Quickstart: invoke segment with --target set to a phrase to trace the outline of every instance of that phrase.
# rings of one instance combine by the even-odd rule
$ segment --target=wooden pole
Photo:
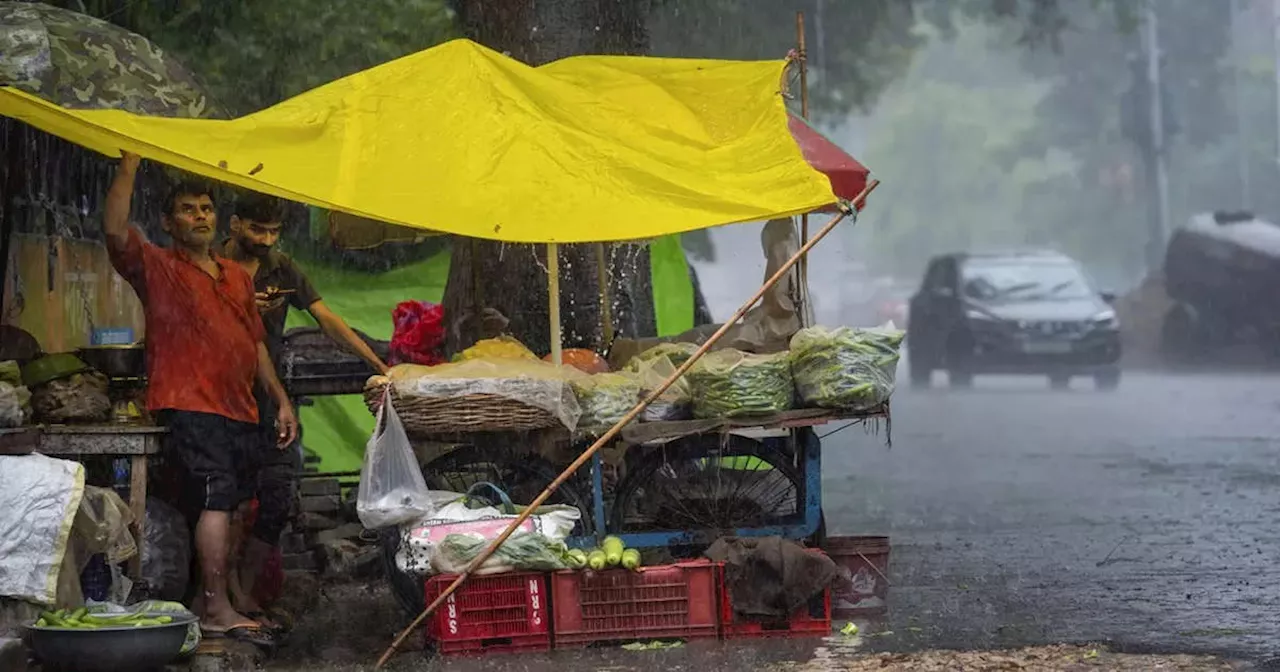
[[[807,77],[807,62],[804,11],[798,11],[796,17],[796,25],[798,56],[798,62],[800,70],[800,85],[801,115],[807,122],[809,115]],[[801,324],[810,327],[808,318],[809,312],[808,260],[807,255],[800,259],[798,266],[798,293],[801,299],[799,307]],[[809,217],[806,213],[801,216],[801,244],[807,243],[809,236]]]
[[[544,504],[551,494],[592,458],[600,449],[611,441],[650,404],[679,379],[703,356],[775,285],[788,273],[805,254],[851,212],[859,209],[866,198],[880,183],[873,179],[852,202],[852,210],[846,210],[834,217],[794,254],[686,361],[670,376],[654,389],[579,456],[511,522],[499,537],[490,543],[446,589],[407,627],[397,637],[376,663],[376,667],[381,669],[403,642],[421,623],[453,594],[528,518],[539,507]]]
[[[562,366],[562,340],[560,302],[560,280],[558,254],[558,244],[548,243],[546,247],[548,275],[549,299],[550,349],[552,363],[557,366]]]
[[[613,343],[614,335],[614,330],[611,301],[609,289],[609,270],[607,264],[607,254],[605,243],[595,243],[595,251],[599,291],[600,311],[600,316],[602,331],[602,347],[607,348]]]

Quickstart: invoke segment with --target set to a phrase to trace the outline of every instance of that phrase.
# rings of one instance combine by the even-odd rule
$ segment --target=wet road
[[[1280,636],[1275,625],[1280,587],[1280,377],[1235,375],[1133,375],[1114,393],[1096,393],[1082,380],[1070,392],[1051,392],[1040,379],[982,379],[971,392],[901,390],[895,398],[894,447],[886,450],[854,429],[824,441],[825,502],[832,533],[888,533],[893,541],[890,635],[873,640],[876,648],[978,647],[1064,641],[1110,640],[1125,648],[1221,652],[1257,660],[1280,652]]]
[[[494,670],[647,670],[840,669],[840,659],[865,651],[1003,647],[1056,642],[1110,642],[1121,650],[1219,653],[1258,662],[1280,652],[1280,631],[1275,626],[1280,586],[1280,376],[1130,374],[1116,393],[1096,393],[1082,380],[1070,391],[1054,392],[1038,379],[979,379],[973,391],[931,391],[900,390],[895,398],[893,448],[853,427],[824,440],[826,511],[831,534],[890,534],[893,546],[890,616],[866,630],[888,631],[882,636],[688,647],[677,651],[630,653],[619,650],[425,662],[418,653],[401,655],[393,669]],[[395,616],[385,593],[358,605],[341,596],[331,602],[336,622],[316,625],[309,662],[280,668],[314,671],[368,669],[361,662],[385,644]],[[381,619],[387,629],[361,641],[337,643],[353,622]]]

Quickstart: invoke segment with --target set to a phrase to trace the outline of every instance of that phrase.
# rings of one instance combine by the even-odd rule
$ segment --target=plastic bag
[[[693,414],[696,419],[721,418],[773,413],[791,409],[794,404],[795,391],[788,352],[765,355],[748,354],[737,350],[727,349],[708,354],[698,361],[688,373],[693,399]]]
[[[146,515],[145,538],[142,548],[142,576],[152,594],[166,600],[181,600],[185,595],[190,577],[191,552],[190,529],[184,516],[174,507],[155,497],[148,497],[146,503]]]
[[[397,305],[392,314],[394,327],[393,335],[390,344],[390,364],[411,363],[425,365],[434,365],[444,361],[440,353],[440,347],[445,343],[444,310],[442,306],[422,301],[406,301]]]
[[[521,511],[498,488],[486,483],[476,483],[469,491],[468,495],[444,505],[433,515],[401,526],[401,543],[395,557],[397,566],[404,572],[420,576],[443,572],[460,571],[483,547],[468,556],[469,549],[478,541],[485,543],[497,538]],[[545,539],[536,542],[546,544],[563,543],[581,518],[581,512],[573,506],[554,505],[540,507],[518,528],[508,542],[518,535],[538,534]],[[516,569],[511,553],[504,555],[496,554],[481,566],[479,574],[499,573]],[[488,488],[497,493],[501,502],[500,506],[479,506],[471,494],[480,488]],[[442,556],[441,546],[450,535],[464,535],[471,540],[455,539]]]
[[[894,389],[896,367],[900,357],[899,349],[904,335],[901,331],[887,327],[875,329],[857,329],[846,327],[829,330],[823,327],[812,327],[801,330],[791,339],[791,362],[797,393],[805,405],[844,410],[867,410],[888,401]]]
[[[374,529],[400,524],[427,516],[434,512],[427,486],[409,440],[392,404],[388,387],[378,411],[374,433],[367,444],[357,496],[357,514],[365,528]]]
[[[638,372],[642,364],[660,358],[667,358],[672,365],[678,367],[690,358],[699,347],[696,343],[673,342],[666,342],[654,346],[634,356],[624,368],[629,371]]]
[[[580,380],[573,381],[572,386],[581,409],[579,426],[588,427],[605,427],[614,425],[626,415],[638,402],[641,389],[640,382],[630,375],[618,373],[599,373]]]
[[[692,416],[690,386],[687,377],[680,377],[656,399],[645,408],[641,415],[641,420],[647,422],[685,420]],[[656,389],[668,378],[675,373],[677,367],[667,355],[636,362],[636,369],[642,392],[645,396]]]

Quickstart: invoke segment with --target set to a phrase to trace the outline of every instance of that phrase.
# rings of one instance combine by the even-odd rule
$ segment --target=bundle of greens
[[[663,357],[667,357],[674,366],[678,367],[688,360],[698,348],[697,344],[670,342],[668,343],[661,343],[632,357],[624,368],[627,371],[636,372],[640,370],[642,364]]]
[[[687,378],[681,376],[656,399],[645,408],[640,419],[646,422],[684,420],[689,418],[691,399],[690,388]],[[658,387],[668,378],[673,375],[677,367],[671,361],[669,356],[663,355],[639,363],[636,375],[640,384],[642,394],[647,395]]]
[[[708,354],[698,361],[687,374],[691,387],[694,418],[700,419],[744,416],[781,412],[793,407],[795,391],[789,356],[786,352],[768,355],[751,354],[731,349],[727,349]]]
[[[889,329],[858,329],[843,327],[831,330],[821,327],[811,327],[799,331],[791,340],[791,364],[798,396],[805,405],[842,410],[867,410],[887,401],[894,389],[896,367],[900,356],[899,349],[904,336],[903,332]]]
[[[535,532],[517,532],[507,539],[492,556],[482,563],[480,574],[510,571],[552,571],[573,568],[574,562],[565,544]],[[440,544],[432,561],[435,570],[441,573],[460,573],[493,541],[477,534],[448,534]]]
[[[571,384],[581,410],[581,415],[578,422],[580,427],[597,427],[613,425],[629,412],[638,401],[641,389],[640,383],[633,375],[620,373],[601,373],[572,380]]]

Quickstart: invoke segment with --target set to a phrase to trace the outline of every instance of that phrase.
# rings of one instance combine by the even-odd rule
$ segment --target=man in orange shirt
[[[216,232],[216,215],[208,186],[180,183],[167,198],[161,224],[173,241],[168,249],[147,242],[128,221],[139,157],[125,153],[107,195],[104,231],[113,266],[133,287],[145,307],[148,377],[147,405],[168,429],[167,450],[178,460],[185,479],[186,510],[196,520],[195,537],[203,590],[202,629],[207,635],[232,637],[268,646],[273,643],[260,624],[234,611],[227,590],[230,515],[251,494],[255,459],[261,447],[253,382],[258,381],[276,403],[278,444],[283,449],[297,437],[297,421],[290,401],[276,374],[263,341],[264,330],[255,302],[252,278],[238,265],[211,252]]]

